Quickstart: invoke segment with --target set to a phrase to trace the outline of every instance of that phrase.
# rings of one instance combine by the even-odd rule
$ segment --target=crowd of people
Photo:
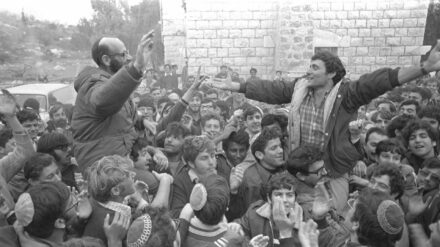
[[[353,81],[345,78],[346,71],[340,59],[329,51],[318,52],[312,58],[306,76],[299,78],[285,78],[279,70],[273,80],[264,80],[258,77],[256,68],[250,68],[250,77],[244,80],[232,67],[224,65],[216,76],[194,75],[189,75],[185,66],[179,74],[177,66],[165,65],[162,73],[151,68],[152,36],[151,32],[142,38],[135,56],[131,57],[122,41],[112,37],[99,38],[92,46],[91,53],[96,66],[85,67],[75,79],[74,86],[78,94],[74,107],[53,102],[49,112],[50,121],[41,121],[38,101],[30,97],[21,107],[6,90],[0,97],[1,126],[0,134],[0,246],[70,246],[149,247],[246,246],[259,247],[286,246],[321,247],[358,246],[379,247],[440,246],[440,79],[435,72],[440,70],[440,45],[436,46],[422,65],[396,69],[384,68],[364,75]]]

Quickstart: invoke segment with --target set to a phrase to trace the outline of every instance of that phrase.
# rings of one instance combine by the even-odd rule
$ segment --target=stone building
[[[163,38],[165,49],[165,62],[177,63],[182,67],[187,56],[190,73],[194,73],[200,64],[206,74],[218,73],[220,65],[225,64],[230,66],[244,77],[248,77],[250,68],[257,68],[259,77],[273,78],[276,70],[290,72],[292,76],[302,75],[307,70],[311,56],[318,49],[328,49],[338,54],[347,68],[350,78],[354,79],[362,74],[384,66],[398,67],[420,63],[420,55],[426,53],[430,48],[423,45],[423,41],[429,0],[276,0],[162,0],[161,9],[163,24]]]

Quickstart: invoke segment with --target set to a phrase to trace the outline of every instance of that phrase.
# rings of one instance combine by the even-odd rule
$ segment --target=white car
[[[76,96],[77,94],[72,84],[54,83],[33,83],[31,84],[26,84],[14,87],[8,88],[7,89],[11,94],[15,96],[18,104],[22,107],[24,102],[29,98],[34,98],[39,102],[40,106],[40,115],[42,119],[47,122],[49,119],[49,110],[52,105],[57,102],[64,104],[75,104]]]

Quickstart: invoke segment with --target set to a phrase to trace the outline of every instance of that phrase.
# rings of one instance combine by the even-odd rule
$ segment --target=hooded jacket
[[[137,135],[134,126],[136,115],[135,107],[130,98],[131,94],[136,88],[142,75],[130,64],[123,67],[116,73],[112,75],[102,69],[94,67],[87,67],[82,70],[77,77],[74,83],[74,87],[78,94],[76,100],[72,118],[71,126],[73,131],[74,145],[74,155],[82,171],[104,156],[117,154],[123,156],[127,155],[130,151]]]

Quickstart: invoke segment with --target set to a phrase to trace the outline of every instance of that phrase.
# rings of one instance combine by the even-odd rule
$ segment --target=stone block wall
[[[347,0],[342,2],[324,1],[313,4],[311,13],[314,29],[322,31],[327,36],[335,35],[336,39],[327,39],[328,42],[338,46],[338,54],[350,73],[355,77],[362,74],[384,66],[399,67],[420,63],[420,55],[426,53],[426,47],[422,49],[428,6],[429,2],[416,0],[405,1],[397,0],[363,1],[351,1]],[[314,46],[326,46],[325,41],[320,41],[320,45],[316,42]],[[314,35],[316,40],[318,35]]]
[[[213,74],[218,73],[220,65],[225,64],[230,66],[244,77],[248,77],[250,67],[257,68],[259,77],[272,78],[276,70],[289,71],[296,75],[302,74],[307,70],[310,59],[316,48],[324,47],[336,49],[352,78],[380,67],[389,66],[394,67],[418,64],[422,53],[426,52],[426,47],[422,47],[427,12],[429,0],[297,0],[293,1],[285,0],[186,0],[186,12],[182,9],[182,0],[162,0],[163,37],[165,48],[165,62],[177,63],[182,67],[187,56],[190,73],[194,73],[201,64],[204,73]]]

